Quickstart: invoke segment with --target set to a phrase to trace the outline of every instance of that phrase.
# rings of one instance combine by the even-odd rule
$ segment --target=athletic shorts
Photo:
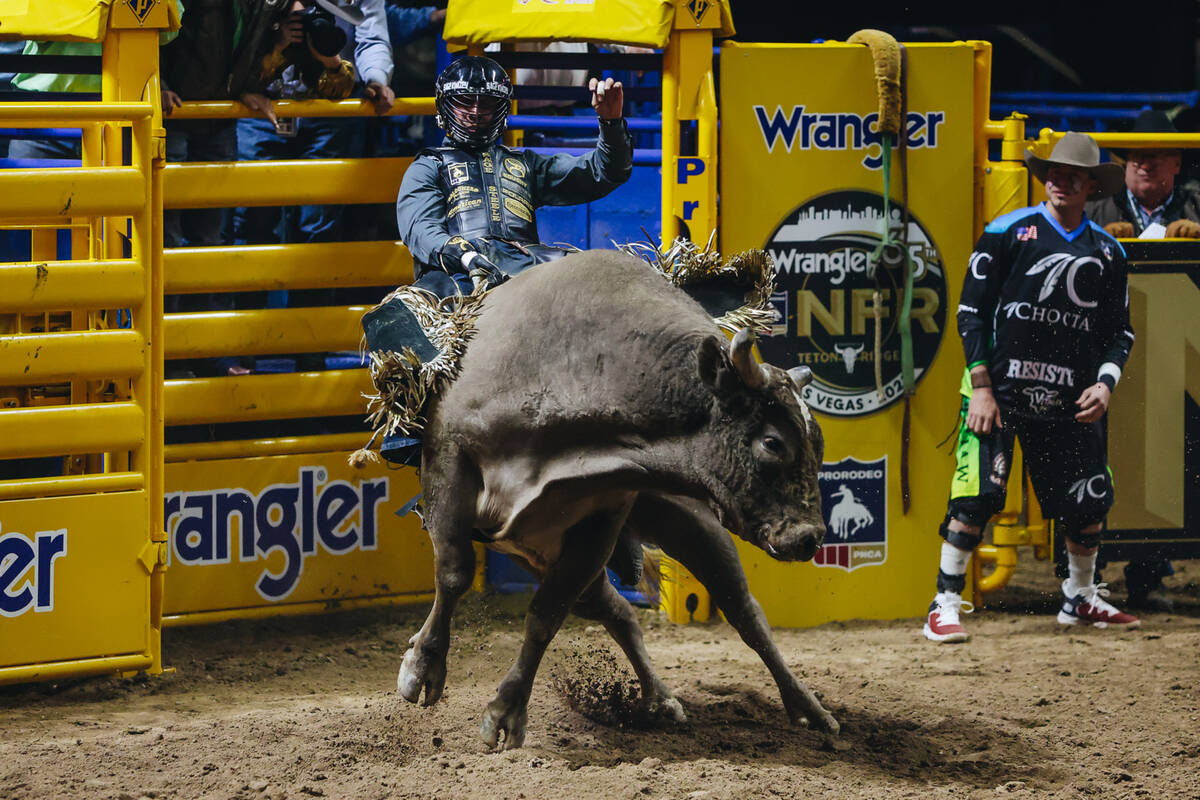
[[[1014,440],[1020,440],[1025,464],[1037,498],[1046,518],[1071,521],[1083,527],[1101,521],[1113,503],[1114,493],[1107,458],[1104,419],[1091,423],[1082,423],[1072,420],[1045,420],[1023,417],[1001,408],[1002,428],[979,436],[967,429],[966,420],[969,399],[964,397],[962,401],[955,470],[951,486],[949,510],[951,515],[965,522],[981,526],[1004,507]]]

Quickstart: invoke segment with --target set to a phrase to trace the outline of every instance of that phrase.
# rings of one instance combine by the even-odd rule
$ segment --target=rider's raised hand
[[[601,119],[620,119],[623,114],[623,91],[621,82],[609,78],[602,80],[592,77],[589,81],[589,89],[592,93],[591,104]]]

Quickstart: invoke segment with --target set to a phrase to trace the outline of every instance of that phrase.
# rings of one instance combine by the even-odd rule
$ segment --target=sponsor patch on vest
[[[464,199],[471,194],[476,194],[482,192],[479,188],[473,185],[467,184],[458,187],[452,190],[447,198],[447,203],[452,204]]]
[[[482,198],[468,198],[450,207],[446,214],[447,218],[456,216],[459,214],[482,206],[483,202]]]
[[[505,171],[515,177],[521,179],[525,177],[527,171],[525,165],[521,160],[514,158],[505,158],[504,163]]]
[[[521,202],[509,197],[504,197],[504,205],[507,210],[516,216],[528,222],[532,222],[532,213],[528,206]]]
[[[492,174],[495,172],[494,163],[490,153],[486,152],[481,154],[481,159],[483,171],[488,174]]]
[[[897,323],[904,285],[901,269],[880,267],[880,302],[883,328],[880,347],[882,398],[875,388],[875,281],[868,273],[872,253],[878,245],[883,224],[882,196],[872,192],[845,189],[809,199],[783,219],[765,244],[775,261],[777,293],[771,298],[777,314],[772,336],[760,339],[759,347],[764,359],[785,369],[804,364],[812,369],[814,380],[804,390],[803,399],[818,411],[839,416],[859,416],[885,408],[904,396],[901,368],[901,338]],[[932,237],[917,218],[910,214],[907,239],[914,272],[911,325],[915,376],[918,382],[936,356],[946,323],[947,294],[942,255]],[[901,212],[893,206],[891,225],[901,225]]]
[[[469,165],[464,162],[453,162],[446,166],[447,175],[451,186],[456,186],[468,182],[470,178]]]
[[[827,524],[827,532],[824,543],[812,561],[817,567],[836,567],[850,572],[860,567],[884,564],[887,556],[886,456],[876,460],[868,462],[849,457],[837,462],[825,462],[818,476],[820,491]]]

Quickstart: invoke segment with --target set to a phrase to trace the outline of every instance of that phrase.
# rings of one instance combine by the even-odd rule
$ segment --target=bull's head
[[[710,481],[709,489],[721,520],[726,527],[779,560],[810,560],[825,536],[817,476],[823,457],[824,443],[820,429],[801,397],[801,390],[813,379],[807,367],[797,367],[787,371],[753,361],[751,332],[742,329],[726,349],[722,340],[712,337],[703,341],[697,352],[700,378],[715,396],[713,419],[714,437],[706,439],[713,451],[703,454],[712,462],[704,466]]]

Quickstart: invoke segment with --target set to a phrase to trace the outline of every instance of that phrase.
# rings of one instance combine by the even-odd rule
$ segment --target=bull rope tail
[[[908,457],[911,422],[910,400],[915,391],[915,376],[911,329],[911,304],[914,276],[914,267],[908,246],[909,219],[906,122],[907,116],[906,69],[907,54],[905,49],[892,35],[873,29],[863,29],[850,36],[847,42],[867,45],[871,49],[879,104],[879,123],[883,163],[883,231],[880,243],[872,255],[873,268],[885,260],[904,269],[903,292],[898,324],[901,342],[901,368],[904,396],[904,413],[901,434],[901,488],[903,513],[907,514],[911,506]],[[890,226],[891,151],[894,143],[898,150],[901,179],[901,206],[903,217],[898,237],[893,237]],[[875,317],[875,374],[877,391],[882,395],[881,297],[878,288],[880,282],[876,268]]]

